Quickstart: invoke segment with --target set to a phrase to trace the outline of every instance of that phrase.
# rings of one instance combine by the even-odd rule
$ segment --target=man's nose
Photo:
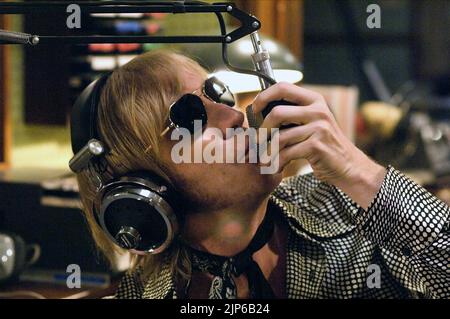
[[[207,103],[206,108],[208,120],[207,128],[212,128],[212,127],[220,129],[225,139],[226,136],[226,128],[237,128],[243,126],[245,117],[243,113],[236,109],[232,107],[228,106],[224,104],[216,103],[210,102],[212,103]]]

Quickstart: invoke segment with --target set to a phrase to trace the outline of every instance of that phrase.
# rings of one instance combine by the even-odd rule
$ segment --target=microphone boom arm
[[[227,13],[237,19],[241,25],[236,29],[229,33],[215,36],[207,35],[185,36],[154,36],[132,35],[127,36],[103,35],[79,35],[75,36],[67,35],[48,35],[32,36],[34,41],[21,41],[20,33],[6,30],[0,30],[0,44],[72,44],[107,43],[227,43],[231,43],[260,29],[261,25],[257,18],[239,9],[232,3],[206,3],[198,1],[193,2],[185,1],[158,2],[150,1],[88,1],[77,3],[83,13],[171,13],[175,14],[194,13],[213,13],[218,14]],[[26,14],[45,13],[52,11],[67,15],[66,7],[75,3],[63,1],[48,1],[35,3],[23,2],[0,2],[0,14]],[[15,34],[19,38],[14,38]]]

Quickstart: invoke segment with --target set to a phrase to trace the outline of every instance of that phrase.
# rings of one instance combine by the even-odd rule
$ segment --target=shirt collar
[[[346,205],[350,202],[351,207],[346,207],[342,206],[342,209],[359,210],[358,206],[350,201],[345,199],[346,195],[339,190],[329,185],[324,185],[321,187],[332,187],[337,196],[332,198],[324,197],[319,200],[314,201],[305,198],[294,188],[282,182],[271,195],[269,199],[275,206],[279,208],[283,215],[286,216],[291,230],[298,235],[308,240],[318,243],[322,241],[332,239],[347,234],[355,229],[355,225],[350,215],[346,218],[341,216],[343,211],[336,211],[336,204],[329,201],[339,201],[339,205]],[[169,264],[165,264],[159,276],[156,280],[149,280],[145,285],[142,298],[156,299],[177,298],[175,286],[171,269]],[[311,205],[312,201],[316,204]]]
[[[300,194],[296,187],[292,186],[291,183],[283,181],[275,190],[269,198],[282,212],[288,219],[291,230],[305,238],[317,242],[342,236],[354,230],[356,225],[353,218],[361,208],[338,189],[333,186],[323,183],[318,184],[316,187],[324,188],[323,193],[333,193],[337,196],[323,196],[319,198],[312,198],[313,194],[309,195]],[[314,192],[315,197],[321,191]]]

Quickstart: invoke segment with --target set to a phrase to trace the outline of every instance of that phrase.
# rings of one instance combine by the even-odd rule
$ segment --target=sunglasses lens
[[[207,123],[207,116],[205,108],[201,98],[195,95],[191,94],[186,94],[179,99],[175,104],[173,104],[170,110],[170,119],[176,126],[181,127],[188,129],[192,133],[194,133],[194,121],[197,120],[203,121],[201,127]]]
[[[209,98],[218,103],[222,103],[232,107],[235,105],[235,101],[234,97],[232,93],[226,85],[215,77],[210,77],[205,82],[204,89],[205,93]]]

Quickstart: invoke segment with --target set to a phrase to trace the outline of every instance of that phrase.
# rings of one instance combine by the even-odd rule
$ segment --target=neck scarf
[[[250,298],[257,299],[271,299],[275,298],[273,291],[263,274],[259,266],[253,259],[253,254],[260,249],[271,239],[274,229],[274,220],[270,209],[268,209],[264,218],[257,230],[255,235],[245,250],[232,257],[227,257],[216,255],[201,251],[188,247],[188,249],[193,269],[198,271],[210,273],[214,276],[209,293],[209,299],[237,299],[237,291],[235,283],[232,276],[238,277],[242,274],[246,274],[248,281],[250,293]]]

